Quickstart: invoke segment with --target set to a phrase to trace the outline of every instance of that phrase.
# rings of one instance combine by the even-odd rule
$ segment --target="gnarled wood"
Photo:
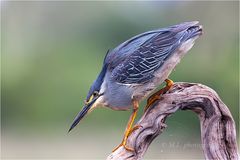
[[[112,153],[108,156],[107,160],[137,160],[142,159],[149,146],[154,139],[160,134],[161,134],[166,126],[164,122],[168,116],[174,113],[178,110],[191,110],[198,114],[200,120],[201,128],[201,134],[202,146],[204,153],[206,159],[237,160],[238,158],[236,135],[235,123],[229,110],[225,104],[221,100],[215,91],[208,87],[200,84],[186,83],[175,83],[173,88],[163,95],[161,100],[160,100],[151,106],[137,123],[141,128],[137,129],[129,136],[128,140],[127,145],[135,149],[135,153],[128,151],[121,147]]]

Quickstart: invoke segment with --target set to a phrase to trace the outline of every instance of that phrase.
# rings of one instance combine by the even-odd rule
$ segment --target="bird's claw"
[[[144,109],[144,112],[146,112],[146,111],[152,104],[156,102],[156,101],[161,99],[161,95],[166,93],[167,91],[171,89],[174,83],[172,80],[168,79],[166,79],[165,82],[166,82],[166,86],[155,93],[148,98],[147,103],[147,104]]]
[[[154,103],[158,100],[160,100],[161,96],[161,94],[159,95],[153,95],[147,100],[147,104],[144,109],[144,114],[148,108]]]
[[[114,150],[113,148],[112,152],[114,152],[121,147],[124,147],[127,151],[134,152],[134,149],[129,147],[123,142],[122,143],[117,146]]]
[[[139,125],[134,125],[136,126],[132,127],[127,136],[127,139],[131,133],[136,130],[140,128],[141,126],[142,128],[142,126],[138,124]]]
[[[135,125],[134,127],[130,129],[127,135],[123,137],[125,138],[123,140],[115,149],[114,148],[112,152],[113,152],[120,148],[120,147],[124,147],[127,151],[134,152],[134,149],[130,147],[129,147],[126,145],[127,141],[127,139],[132,132],[140,128],[141,127],[143,126],[140,125]]]

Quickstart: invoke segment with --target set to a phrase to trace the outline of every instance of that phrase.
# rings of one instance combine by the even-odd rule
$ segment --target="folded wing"
[[[178,47],[180,47],[183,42],[195,36],[196,32],[199,27],[196,22],[187,22],[179,25],[171,26],[171,27],[144,33],[129,40],[120,45],[112,51],[106,60],[110,63],[110,66],[112,70],[112,78],[119,83],[126,84],[142,84],[148,82],[154,75],[153,73],[161,67],[169,56],[171,56]]]

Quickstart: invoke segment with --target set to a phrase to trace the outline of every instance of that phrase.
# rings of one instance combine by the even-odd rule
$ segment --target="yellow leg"
[[[123,139],[120,145],[117,146],[112,152],[113,152],[119,148],[119,147],[123,146],[126,150],[130,151],[134,151],[135,150],[131,148],[126,146],[128,136],[135,130],[139,128],[141,126],[136,125],[138,126],[135,126],[132,128],[133,123],[136,117],[139,106],[138,102],[137,101],[133,101],[133,111],[131,115],[127,124],[127,126],[125,130]]]
[[[144,112],[154,103],[161,98],[161,95],[167,92],[173,85],[174,84],[172,80],[168,79],[166,79],[165,82],[166,82],[166,86],[155,93],[148,98],[147,103],[147,104],[144,109]]]

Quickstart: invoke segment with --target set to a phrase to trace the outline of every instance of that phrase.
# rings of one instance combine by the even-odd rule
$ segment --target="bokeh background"
[[[1,6],[1,121],[1,131],[2,159],[104,159],[121,141],[125,127],[131,111],[113,111],[109,109],[100,108],[95,110],[88,116],[68,135],[67,131],[74,117],[81,108],[89,88],[100,70],[105,53],[108,49],[112,49],[122,42],[137,34],[154,29],[164,27],[186,21],[198,20],[204,27],[204,35],[198,39],[195,45],[177,67],[170,77],[175,81],[183,81],[201,83],[212,87],[220,96],[229,108],[235,119],[238,132],[239,126],[239,70],[238,66],[239,60],[239,2],[192,2],[188,1],[182,2],[171,1],[147,2],[55,2],[46,1],[32,2],[13,2],[2,1]],[[157,137],[150,147],[145,157],[147,159],[167,159],[180,158],[184,159],[203,158],[201,147],[199,122],[197,116],[189,111],[179,111],[167,120],[168,127],[161,136]],[[144,101],[141,106],[145,105]]]

